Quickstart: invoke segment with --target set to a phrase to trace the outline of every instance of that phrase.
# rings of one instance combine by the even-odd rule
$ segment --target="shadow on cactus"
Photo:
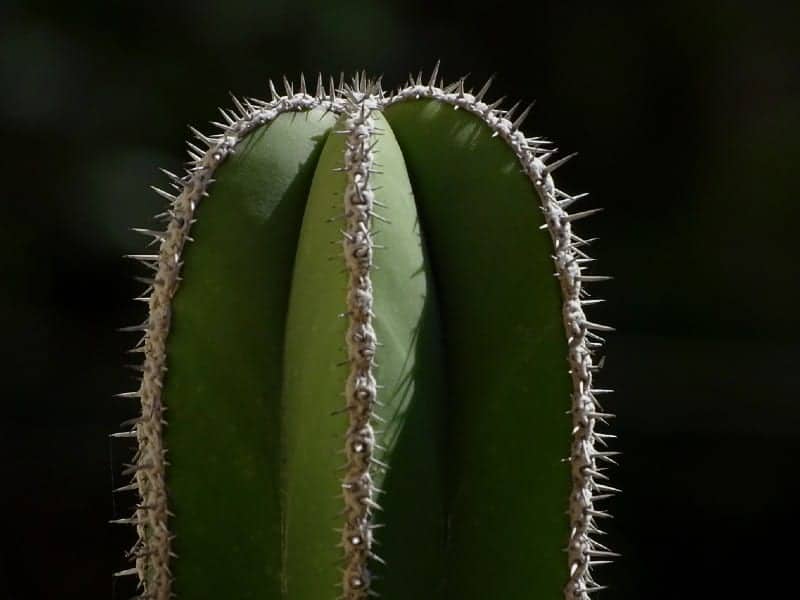
[[[570,157],[554,160],[547,141],[524,135],[519,127],[528,114],[484,101],[489,85],[468,92],[463,79],[444,86],[436,70],[389,94],[362,73],[349,83],[318,80],[315,94],[288,84],[268,101],[235,99],[214,136],[197,132],[187,173],[172,178],[163,230],[136,230],[153,238],[158,253],[134,256],[150,269],[142,299],[150,306],[147,320],[130,330],[142,333],[143,373],[139,389],[122,395],[140,400],[141,414],[121,436],[138,442],[129,489],[140,496],[131,522],[138,532],[131,567],[117,574],[138,577],[140,598],[354,600],[376,595],[389,599],[586,598],[597,588],[592,568],[614,554],[596,540],[597,501],[616,491],[605,483],[603,463],[613,461],[595,424],[605,420],[592,380],[603,327],[586,319],[587,283],[606,279],[586,272],[585,240],[572,233],[573,222],[596,211],[565,212],[579,198],[556,189],[551,173]]]

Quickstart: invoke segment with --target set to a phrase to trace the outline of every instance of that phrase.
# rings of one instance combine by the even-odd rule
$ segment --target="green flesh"
[[[259,599],[279,597],[280,511],[278,488],[279,434],[279,400],[284,324],[298,234],[317,158],[334,119],[331,114],[320,120],[321,110],[308,114],[286,114],[249,135],[219,169],[210,196],[200,204],[192,235],[198,242],[186,244],[180,289],[174,298],[172,326],[169,337],[164,403],[166,407],[165,447],[169,449],[168,487],[174,545],[178,558],[172,561],[175,594],[186,600],[218,598]]]
[[[442,576],[443,508],[443,456],[440,401],[443,395],[435,309],[426,271],[411,191],[401,153],[390,130],[376,113],[376,120],[385,130],[375,148],[384,174],[373,175],[372,185],[381,188],[376,196],[391,224],[375,222],[376,243],[386,247],[375,251],[376,270],[372,274],[376,334],[381,343],[376,358],[381,416],[387,420],[380,443],[388,449],[381,459],[392,465],[387,475],[376,469],[374,483],[387,492],[376,499],[386,510],[377,513],[379,546],[375,550],[391,567],[380,572],[383,579],[374,585],[386,599],[422,597]],[[314,600],[333,597],[341,578],[340,534],[333,529],[343,525],[341,487],[346,414],[330,415],[344,407],[343,393],[349,365],[344,363],[347,320],[336,316],[345,312],[347,273],[343,271],[341,220],[345,174],[332,171],[343,163],[345,137],[331,134],[322,153],[309,198],[298,248],[287,327],[283,402],[285,453],[284,485],[286,490],[284,523],[285,591],[291,600]],[[413,531],[418,548],[408,551],[409,534]]]
[[[561,317],[561,295],[557,279],[553,277],[552,244],[546,231],[538,230],[543,221],[537,194],[511,149],[476,117],[434,100],[398,103],[384,112],[401,146],[411,179],[429,252],[440,305],[445,346],[448,429],[448,503],[447,598],[463,600],[492,598],[517,599],[561,597],[567,577],[565,549],[569,533],[566,511],[570,485],[569,471],[562,459],[569,454],[570,420],[567,414],[571,387],[566,364],[567,350]]]
[[[475,116],[430,99],[401,102],[374,116],[381,131],[376,149],[381,172],[371,177],[381,215],[391,222],[374,221],[376,270],[372,271],[379,389],[380,459],[391,467],[372,473],[379,489],[375,551],[388,565],[373,562],[374,588],[385,600],[560,599],[567,577],[567,560],[569,471],[562,459],[570,453],[569,380],[558,280],[553,276],[552,243],[544,230],[538,196],[511,149]],[[308,114],[286,114],[249,135],[219,170],[209,198],[200,205],[184,259],[181,285],[174,301],[164,402],[168,406],[165,438],[174,542],[174,593],[185,600],[212,598],[319,600],[336,597],[341,577],[342,471],[347,423],[343,393],[349,368],[345,348],[347,279],[341,246],[344,173],[334,171],[344,160],[344,135],[328,134],[336,118],[317,109]]]

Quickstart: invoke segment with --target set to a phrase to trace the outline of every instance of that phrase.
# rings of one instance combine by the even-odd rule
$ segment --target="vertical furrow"
[[[348,600],[360,600],[378,594],[389,600],[428,596],[428,590],[441,589],[444,518],[443,380],[436,299],[424,250],[411,186],[402,153],[390,126],[378,111],[380,91],[377,85],[358,77],[351,85],[340,84],[344,113],[326,140],[310,190],[297,247],[287,318],[282,389],[282,475],[283,597],[293,600],[317,600],[337,595]],[[415,548],[410,551],[408,534],[414,530]]]

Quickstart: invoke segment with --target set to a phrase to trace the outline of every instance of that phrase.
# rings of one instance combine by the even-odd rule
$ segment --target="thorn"
[[[579,153],[575,152],[575,153],[570,154],[545,166],[544,170],[546,174],[550,174],[570,160],[575,157]]]
[[[454,82],[442,88],[443,93],[447,94],[451,93],[457,89],[458,85],[458,81]]]
[[[119,487],[112,490],[114,493],[118,493],[127,491],[131,491],[138,490],[138,484],[134,482],[128,485]]]
[[[213,145],[213,140],[201,132],[193,126],[189,125],[188,127],[191,133],[198,139],[202,141],[209,146]],[[174,176],[171,177],[174,178]]]
[[[534,106],[536,101],[532,101],[524,110],[512,123],[512,131],[517,130],[526,119],[528,115]]]
[[[230,96],[234,105],[239,112],[242,118],[246,118],[249,113],[241,103],[237,97],[231,92],[229,91]]]
[[[539,157],[542,162],[546,162],[548,160],[556,153],[557,149],[555,147],[554,149],[550,149]]]
[[[614,393],[614,390],[612,389],[597,388],[593,388],[589,390],[589,392],[594,395],[601,394],[605,394]],[[602,434],[604,436],[617,437],[610,434]]]
[[[583,321],[583,325],[588,329],[599,331],[611,332],[616,330],[613,327],[609,326],[588,321]]]
[[[494,110],[504,102],[506,98],[506,96],[502,96],[493,102],[487,105],[486,111],[492,111]]]
[[[279,96],[272,79],[269,79],[268,83],[272,101],[275,101],[279,99]]]
[[[150,186],[152,190],[164,198],[170,201],[170,202],[174,202],[176,200],[176,196],[173,195],[155,186]]]
[[[251,98],[247,98],[248,105],[253,107],[253,110],[255,110],[255,106],[252,105],[256,105],[262,108],[267,106],[268,102],[258,98],[250,97]]]
[[[183,182],[180,177],[168,170],[163,168],[158,169],[164,174],[174,183],[178,185],[183,185]]]
[[[441,59],[437,60],[432,73],[429,80],[428,87],[432,89],[435,87],[436,81],[438,74],[440,66]]]
[[[156,269],[157,267],[158,255],[144,254],[137,254],[133,255],[124,255],[123,258],[125,258],[139,261],[146,266]]]
[[[581,275],[579,279],[583,282],[600,282],[607,281],[613,279],[613,276],[595,275]]]
[[[571,222],[575,221],[591,216],[605,210],[601,207],[591,209],[566,215],[565,218],[566,221]]]
[[[622,455],[622,451],[594,451],[591,455],[598,457],[607,457],[618,456]]]
[[[510,121],[512,119],[513,115],[519,106],[520,102],[521,101],[518,101],[507,110],[505,112],[503,116],[506,119]]]
[[[227,111],[220,107],[218,109],[221,114],[226,122],[227,122],[228,126],[232,126],[236,121],[234,118],[229,115]]]
[[[148,326],[148,322],[144,322],[144,323],[137,325],[120,328],[119,327],[118,331],[123,332],[143,332],[147,331]]]
[[[586,300],[581,300],[581,304],[582,306],[586,306],[593,305],[605,302],[605,300],[603,299],[584,299]]]
[[[164,240],[166,236],[166,233],[162,231],[153,230],[145,228],[131,228],[131,232],[132,231],[138,234],[149,236],[159,240]]]
[[[294,95],[293,87],[290,83],[285,75],[283,75],[282,79],[286,95],[290,97]]]
[[[196,145],[191,142],[186,142],[186,145],[189,146],[189,149],[196,154],[202,158],[206,151],[201,148],[201,147]]]
[[[494,73],[492,76],[490,76],[483,86],[479,91],[474,97],[476,102],[480,102],[488,91],[495,77]]]
[[[616,415],[612,413],[608,413],[593,411],[588,411],[585,413],[588,417],[603,420],[611,418],[615,418]]]
[[[316,85],[316,90],[315,95],[318,101],[322,99],[324,95],[324,88],[322,74],[318,73]]]
[[[577,201],[588,196],[588,191],[587,193],[583,193],[571,196],[565,194],[564,199],[556,201],[562,209],[565,209]]]
[[[382,468],[387,469],[389,468],[389,465],[373,457],[374,458],[370,458],[370,462]]]
[[[621,489],[609,486],[603,484],[595,483],[594,487],[600,491],[609,493],[613,494],[620,493],[623,491]]]
[[[306,83],[305,80],[304,75],[301,71],[300,76],[300,93],[304,95],[307,95]]]
[[[573,249],[587,245],[589,245],[594,242],[600,238],[594,237],[596,238],[583,239],[571,232],[571,238],[572,242],[571,246]]]

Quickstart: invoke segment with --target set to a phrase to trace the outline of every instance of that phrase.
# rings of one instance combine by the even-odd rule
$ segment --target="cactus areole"
[[[554,160],[548,143],[519,129],[527,114],[484,99],[490,83],[474,93],[461,80],[447,86],[438,79],[438,65],[429,78],[417,77],[396,92],[383,92],[380,82],[359,74],[349,82],[318,79],[315,94],[286,82],[283,95],[270,83],[272,100],[236,99],[213,136],[193,130],[188,171],[172,178],[162,230],[142,229],[158,252],[133,256],[147,265],[147,320],[129,329],[141,334],[142,378],[137,390],[120,395],[138,400],[142,411],[118,437],[134,438],[138,446],[124,489],[139,494],[133,516],[115,522],[134,524],[138,535],[128,568],[116,574],[138,577],[138,597],[149,599],[361,600],[375,595],[388,599],[586,599],[598,588],[593,568],[613,555],[597,538],[598,501],[617,490],[607,485],[603,464],[614,460],[596,426],[606,420],[593,381],[596,354],[608,327],[588,321],[583,310],[591,301],[585,284],[606,278],[586,272],[586,241],[573,232],[573,222],[597,211],[566,212],[579,197],[556,189],[551,175],[568,157]]]

